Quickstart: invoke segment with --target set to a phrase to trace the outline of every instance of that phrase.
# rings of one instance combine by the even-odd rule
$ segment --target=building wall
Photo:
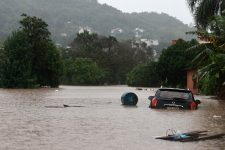
[[[198,90],[197,85],[198,79],[197,78],[193,80],[193,77],[197,75],[197,70],[195,69],[190,69],[192,70],[188,70],[187,73],[187,88],[191,90],[193,94],[198,94]]]

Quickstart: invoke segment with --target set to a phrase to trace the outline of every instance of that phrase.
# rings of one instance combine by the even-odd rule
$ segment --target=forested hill
[[[135,35],[135,30],[143,37],[158,40],[161,42],[168,42],[173,39],[182,38],[187,39],[185,32],[192,30],[187,26],[177,19],[166,14],[150,13],[145,12],[143,13],[124,13],[110,6],[103,4],[103,5],[98,3],[97,0],[0,0],[0,40],[4,39],[9,35],[11,31],[15,30],[18,26],[18,22],[21,18],[20,14],[25,13],[30,16],[36,16],[40,17],[49,24],[49,29],[55,42],[60,43],[64,45],[70,43],[80,29],[82,27],[86,27],[91,29],[92,31],[102,35],[110,35],[112,31],[114,35],[118,38],[123,39],[133,38]]]

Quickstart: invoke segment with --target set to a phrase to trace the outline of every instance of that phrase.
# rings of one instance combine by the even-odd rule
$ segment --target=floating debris
[[[82,106],[76,105],[72,106],[63,104],[64,107],[84,107],[86,106]]]
[[[220,116],[214,115],[213,118],[222,118],[222,116]]]
[[[134,106],[138,103],[138,97],[135,93],[129,92],[128,93],[124,93],[121,97],[121,101],[123,105],[127,105]]]
[[[47,108],[62,108],[75,107],[86,107],[84,106],[76,105],[72,106],[64,104],[62,105],[64,106],[44,106]]]
[[[225,137],[225,133],[218,134],[214,134],[208,135],[207,132],[209,132],[205,130],[199,131],[193,131],[184,133],[180,133],[177,131],[172,129],[168,129],[167,132],[168,134],[168,131],[171,131],[171,133],[166,135],[167,136],[163,136],[157,137],[154,139],[159,139],[171,141],[188,142],[198,141],[203,140],[210,140],[217,139]]]

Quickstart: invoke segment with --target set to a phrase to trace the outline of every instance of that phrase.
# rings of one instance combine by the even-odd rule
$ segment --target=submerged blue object
[[[175,135],[171,135],[169,136],[171,140],[176,141],[178,141],[189,138],[191,137],[185,134],[173,134]]]
[[[136,94],[131,92],[127,92],[129,93],[124,93],[121,98],[121,101],[123,105],[136,105],[138,101],[138,98]]]
[[[176,134],[174,135],[170,136],[174,138],[172,139],[175,140],[175,141],[189,138],[191,137],[185,134]]]
[[[190,136],[185,135],[187,134],[180,134],[180,138],[185,139],[185,138],[189,138]]]
[[[161,139],[173,141],[182,141],[182,140],[190,138],[191,137],[185,134],[173,134],[175,135],[170,135],[163,137],[157,137],[157,139]]]

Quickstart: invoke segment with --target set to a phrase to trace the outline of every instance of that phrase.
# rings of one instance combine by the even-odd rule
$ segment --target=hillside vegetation
[[[66,45],[70,44],[81,27],[86,27],[91,28],[92,31],[97,33],[101,35],[110,35],[112,30],[118,28],[122,29],[122,33],[113,33],[119,39],[123,39],[134,38],[136,28],[142,29],[145,31],[139,33],[142,37],[147,38],[158,40],[161,42],[169,42],[173,39],[181,38],[186,39],[188,38],[184,32],[192,30],[187,26],[177,19],[166,14],[149,13],[145,12],[141,13],[124,13],[110,6],[104,4],[100,4],[95,0],[27,0],[0,0],[0,41],[5,39],[10,33],[18,27],[18,22],[21,18],[20,15],[25,13],[31,16],[36,16],[41,18],[49,24],[49,29],[52,34],[52,37],[54,41],[61,44],[65,46]]]

